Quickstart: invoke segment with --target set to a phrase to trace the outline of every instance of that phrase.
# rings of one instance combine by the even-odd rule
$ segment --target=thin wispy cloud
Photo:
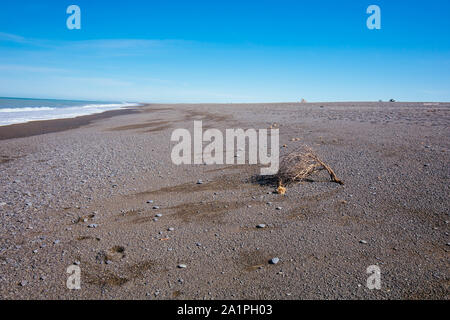
[[[26,39],[24,37],[17,35],[8,33],[0,32],[0,41],[5,41],[19,43],[26,43]]]
[[[40,66],[21,65],[9,64],[2,64],[4,65],[0,65],[0,71],[7,72],[15,72],[36,73],[66,73],[71,71],[67,69],[55,68]]]
[[[171,39],[101,39],[79,40],[72,41],[62,40],[54,40],[31,38],[27,38],[20,35],[0,32],[0,41],[14,42],[20,44],[26,44],[38,47],[44,47],[58,49],[62,47],[76,49],[145,49],[158,48],[166,46],[174,46],[194,44],[196,43],[195,41]]]

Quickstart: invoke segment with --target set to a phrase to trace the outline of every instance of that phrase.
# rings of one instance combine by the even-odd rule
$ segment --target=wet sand
[[[113,110],[101,113],[71,118],[50,120],[38,121],[33,121],[25,123],[16,124],[5,126],[0,126],[0,140],[28,137],[43,134],[64,131],[81,127],[89,124],[95,121],[108,118],[115,116],[129,114],[136,112],[132,107],[127,109]]]
[[[133,110],[113,111],[98,115],[0,127],[0,298],[5,299],[449,299],[449,195],[450,104],[396,103],[349,103],[208,104],[148,105]],[[312,147],[346,184],[330,183],[326,174],[316,174],[311,181],[288,187],[286,196],[274,193],[274,186],[255,182],[260,170],[256,165],[173,165],[170,156],[174,143],[169,141],[172,131],[177,128],[193,129],[193,120],[203,120],[203,128],[266,128],[279,123],[281,155],[304,143]],[[81,290],[67,290],[67,267],[76,263],[81,269]],[[368,290],[366,268],[375,264],[381,269],[381,290]],[[277,265],[268,264],[273,257],[281,259]]]

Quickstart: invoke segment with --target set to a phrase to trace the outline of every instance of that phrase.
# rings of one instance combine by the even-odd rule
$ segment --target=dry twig
[[[276,177],[278,181],[278,187],[282,187],[296,182],[303,181],[314,173],[325,169],[329,174],[332,181],[343,185],[343,181],[339,180],[331,167],[321,160],[312,149],[306,146],[303,146],[284,156],[281,160],[279,171]]]

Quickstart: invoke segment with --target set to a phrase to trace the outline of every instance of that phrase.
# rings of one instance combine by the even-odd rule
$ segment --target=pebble
[[[172,231],[176,230],[172,227],[167,229],[169,230],[167,231]]]
[[[156,218],[154,218],[153,221],[156,222],[159,220]]]
[[[279,258],[275,257],[273,258],[268,262],[271,264],[277,264],[279,262]]]
[[[201,243],[197,242],[196,245],[197,247],[201,247],[203,245]]]
[[[154,201],[153,200],[149,200],[145,203],[150,204],[154,203]]]
[[[0,207],[6,206],[7,204],[8,203],[2,202],[0,202]]]
[[[362,244],[367,244],[367,241],[363,240],[358,241]]]
[[[157,210],[155,209],[160,209],[160,207],[158,206],[153,206],[153,209]]]
[[[198,180],[197,183],[198,184],[203,184],[203,181],[202,180]]]
[[[282,207],[277,207],[276,210],[282,210]]]
[[[96,224],[92,224],[88,225],[88,228],[96,228],[99,226]]]
[[[60,240],[56,240],[52,243],[57,244],[61,243],[60,242]]]
[[[74,263],[72,264],[76,265],[80,265],[80,261],[74,261]]]
[[[188,267],[184,264],[180,264],[179,263],[178,268],[183,269],[187,268]]]
[[[267,226],[264,224],[260,224],[255,227],[259,228],[264,228]]]
[[[162,214],[156,214],[156,217],[162,217]]]
[[[24,280],[20,282],[20,286],[22,286],[22,287],[27,285],[29,283],[25,280]]]

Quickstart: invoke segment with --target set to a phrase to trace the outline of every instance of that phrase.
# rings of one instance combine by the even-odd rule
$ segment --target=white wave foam
[[[2,126],[39,120],[47,120],[71,118],[93,114],[101,113],[106,111],[141,105],[137,103],[124,103],[118,104],[94,104],[81,106],[65,107],[54,108],[48,107],[35,107],[13,108],[8,108],[0,109],[1,114],[0,119],[0,126]]]
[[[57,108],[45,107],[26,107],[22,108],[0,108],[0,113],[10,113],[25,112],[44,111],[50,111],[55,109]]]

